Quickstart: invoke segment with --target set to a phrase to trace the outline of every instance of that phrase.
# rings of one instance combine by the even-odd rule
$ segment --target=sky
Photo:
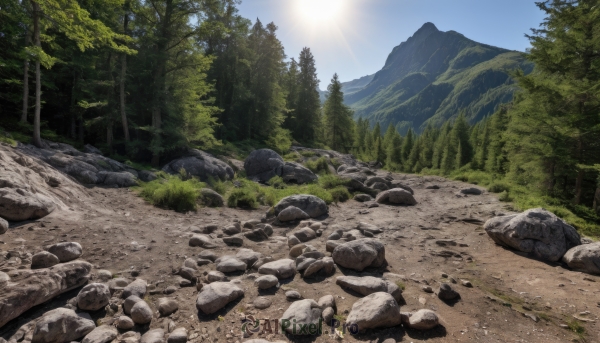
[[[279,27],[277,36],[282,42],[287,56],[297,58],[303,47],[309,47],[314,55],[321,89],[325,90],[335,72],[342,81],[348,81],[377,72],[382,68],[388,55],[394,47],[405,41],[426,22],[433,22],[440,31],[454,30],[475,41],[512,50],[524,51],[530,46],[525,34],[530,33],[530,28],[538,28],[545,15],[534,5],[534,0],[243,0],[238,9],[240,14],[254,22],[258,17],[264,25],[272,21]]]

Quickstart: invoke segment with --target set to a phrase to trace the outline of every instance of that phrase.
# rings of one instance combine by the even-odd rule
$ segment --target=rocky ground
[[[499,202],[495,194],[458,195],[459,190],[473,186],[440,178],[377,172],[382,177],[389,176],[413,189],[417,204],[413,206],[375,205],[352,200],[329,207],[329,214],[311,222],[271,225],[274,233],[266,240],[251,240],[241,235],[242,247],[222,244],[223,229],[239,223],[247,232],[264,218],[268,207],[251,210],[224,208],[204,208],[184,214],[152,207],[127,188],[76,187],[75,198],[63,197],[64,205],[41,219],[13,224],[0,239],[0,270],[11,278],[9,283],[31,282],[30,269],[33,255],[56,243],[77,241],[83,249],[79,259],[91,263],[90,282],[106,283],[110,289],[110,305],[87,312],[96,325],[106,324],[125,328],[134,323],[123,317],[123,293],[137,294],[122,286],[142,278],[149,287],[138,295],[149,305],[151,313],[130,309],[150,317],[129,329],[112,330],[104,336],[119,342],[137,342],[140,334],[148,333],[145,342],[160,342],[150,338],[153,329],[164,329],[165,337],[176,328],[186,328],[189,342],[241,342],[258,338],[270,341],[331,341],[336,339],[326,326],[322,335],[297,336],[264,332],[250,335],[242,333],[242,320],[250,316],[261,320],[282,318],[291,305],[312,307],[311,302],[299,302],[298,298],[318,300],[332,294],[336,307],[336,318],[342,321],[358,315],[352,306],[364,298],[366,303],[379,301],[341,286],[336,281],[343,276],[372,276],[404,289],[401,295],[391,292],[404,313],[427,309],[436,313],[440,324],[427,330],[409,328],[409,324],[366,330],[358,335],[344,334],[343,341],[383,341],[387,339],[405,342],[599,342],[600,278],[571,270],[561,263],[544,262],[495,244],[482,228],[483,222],[495,216],[512,213],[509,204]],[[297,272],[290,278],[279,277],[277,286],[260,291],[254,281],[262,274],[244,265],[240,271],[224,273],[230,282],[244,293],[231,295],[234,300],[210,315],[197,309],[198,288],[194,283],[202,284],[204,295],[211,291],[206,275],[217,270],[217,264],[204,258],[238,254],[241,249],[250,249],[276,261],[290,258],[287,235],[316,222],[320,236],[303,243],[328,256],[327,241],[331,234],[343,229],[344,238],[374,238],[384,245],[387,264],[358,271],[337,265],[332,275],[318,274],[304,278]],[[32,341],[32,333],[27,334],[27,324],[54,309],[61,308],[82,309],[80,285],[23,313],[0,328],[0,337],[9,341]],[[461,296],[444,302],[439,296],[441,284],[447,284]],[[190,244],[190,238],[203,232],[213,243]],[[0,306],[4,296],[9,288],[0,289]],[[190,266],[189,276],[181,266]],[[191,257],[196,264],[185,263]]]

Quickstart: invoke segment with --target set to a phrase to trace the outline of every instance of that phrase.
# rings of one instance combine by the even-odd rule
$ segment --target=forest
[[[189,148],[242,154],[252,148],[269,147],[284,155],[292,145],[325,148],[353,154],[365,161],[376,161],[391,171],[440,175],[483,185],[520,209],[544,206],[587,233],[600,234],[600,7],[597,0],[576,1],[553,0],[536,4],[547,14],[545,21],[528,35],[532,47],[523,55],[536,66],[530,74],[516,69],[512,75],[519,88],[512,102],[498,106],[496,113],[478,122],[469,123],[461,111],[440,127],[430,125],[418,134],[411,130],[403,136],[392,126],[383,129],[380,124],[362,119],[354,122],[352,109],[346,105],[338,75],[332,76],[325,103],[320,102],[315,59],[308,46],[289,60],[278,37],[275,23],[252,22],[237,13],[238,0],[108,0],[86,1],[50,0],[26,1],[0,0],[0,139],[9,142],[16,140],[41,146],[43,138],[77,145],[92,144],[118,160],[158,167]]]

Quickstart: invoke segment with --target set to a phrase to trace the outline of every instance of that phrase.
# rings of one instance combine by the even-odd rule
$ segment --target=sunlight
[[[343,9],[344,5],[343,0],[296,0],[296,11],[303,21],[316,24],[323,23],[332,23],[338,20]]]

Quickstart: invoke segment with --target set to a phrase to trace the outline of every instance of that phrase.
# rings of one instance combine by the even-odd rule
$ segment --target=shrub
[[[281,154],[285,153],[289,150],[292,144],[292,140],[290,131],[282,128],[277,128],[271,134],[266,142],[267,146],[271,148]]]
[[[510,190],[510,186],[507,183],[503,182],[494,182],[487,187],[487,188],[489,192],[498,193],[508,192]]]
[[[178,212],[183,212],[196,210],[200,189],[204,188],[205,184],[196,179],[182,180],[178,177],[174,176],[169,176],[166,178],[162,178],[146,183],[140,185],[141,190],[139,194],[153,205],[174,210]]]
[[[352,196],[346,187],[342,186],[337,187],[330,190],[329,191],[332,197],[334,202],[343,202],[349,200]]]
[[[207,181],[208,185],[215,191],[221,195],[225,195],[228,189],[232,187],[232,183],[228,181],[223,181],[219,179],[215,179],[211,177],[209,177]]]
[[[232,190],[228,196],[227,203],[228,207],[239,207],[258,208],[259,202],[257,198],[257,194],[251,188],[245,187],[237,188]]]
[[[499,200],[503,202],[510,202],[514,200],[510,197],[510,196],[508,191],[506,190],[504,191],[502,191],[499,195]]]
[[[287,187],[287,186],[283,179],[279,176],[275,176],[266,183],[270,186],[276,189],[283,189]]]
[[[305,162],[305,166],[314,173],[316,174],[321,173],[325,174],[329,174],[329,168],[328,159],[325,157],[321,157],[317,159]]]
[[[350,180],[339,177],[339,176],[334,175],[324,175],[318,178],[318,184],[322,187],[326,189],[330,189],[335,188],[339,186],[345,186],[348,182]]]

